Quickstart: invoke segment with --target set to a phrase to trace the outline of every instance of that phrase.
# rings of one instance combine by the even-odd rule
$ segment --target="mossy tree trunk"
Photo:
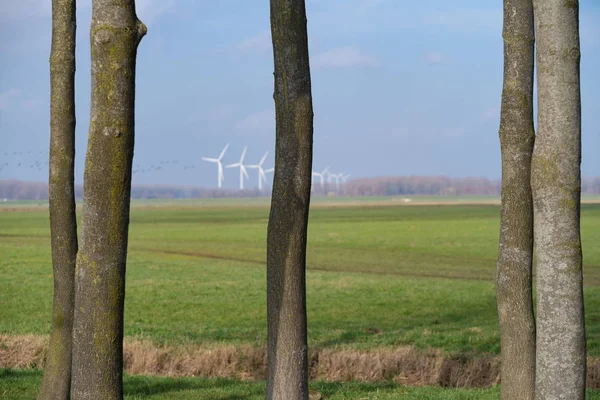
[[[268,331],[268,369],[267,398],[281,400],[303,400],[308,398],[308,365],[305,276],[307,230],[312,170],[313,117],[305,0],[271,0],[270,12],[274,59],[274,95],[276,114],[276,140],[275,171],[267,239],[267,309]]]
[[[51,91],[50,114],[49,206],[54,287],[51,333],[44,373],[38,397],[39,400],[52,399],[69,399],[71,386],[71,364],[74,297],[74,279],[77,250],[77,229],[74,187],[75,128],[75,102],[74,98],[76,11],[76,0],[52,0],[52,43],[50,59],[50,87]]]
[[[80,248],[75,275],[75,311],[73,344],[72,399],[122,399],[123,339],[123,316],[131,182],[131,168],[134,146],[135,67],[138,44],[146,32],[146,27],[137,19],[134,0],[93,0],[91,33],[92,83],[91,114],[84,178],[84,200]]]
[[[533,206],[530,182],[531,174],[531,162],[535,136],[533,122],[534,37],[533,0],[504,0],[504,76],[500,128],[499,132],[502,157],[502,195],[501,222],[496,284],[497,302],[500,330],[502,360],[501,375],[501,399],[506,400],[533,400],[535,393],[535,323],[533,309],[532,283],[533,235]]]
[[[534,220],[537,282],[536,399],[584,399],[586,372],[586,344],[582,282],[582,259],[580,235],[580,209],[581,115],[580,82],[579,4],[577,0],[533,0],[536,35],[536,42],[538,101],[538,129],[532,161],[532,184],[534,207]]]

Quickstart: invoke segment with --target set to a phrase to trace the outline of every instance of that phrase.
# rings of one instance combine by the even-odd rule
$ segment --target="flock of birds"
[[[202,157],[203,161],[217,164],[217,187],[221,189],[224,179],[224,168],[239,168],[239,189],[244,191],[244,186],[245,180],[249,180],[248,169],[257,169],[258,190],[262,190],[264,185],[268,182],[266,174],[273,172],[275,168],[262,168],[269,154],[268,150],[256,164],[244,164],[244,160],[247,152],[247,146],[244,147],[239,161],[224,166],[222,162],[223,158],[229,147],[229,143],[227,143],[221,152],[218,157]],[[42,171],[48,167],[50,162],[37,160],[29,163],[21,161],[28,156],[41,155],[49,156],[47,152],[19,151],[21,152],[4,152],[4,160],[0,160],[0,173],[9,167],[24,168],[28,167],[33,170]],[[327,191],[334,188],[337,192],[348,179],[350,175],[342,172],[336,173],[330,172],[329,167],[327,167],[322,170],[317,172],[312,172],[312,175],[319,184],[323,191],[327,183],[328,184]],[[133,166],[132,172],[134,175],[158,171],[171,166],[178,165],[180,161],[174,160],[163,160],[155,164],[144,166],[137,164]],[[182,166],[184,170],[196,169],[195,165],[187,164]],[[11,157],[18,159],[10,163],[5,160]]]

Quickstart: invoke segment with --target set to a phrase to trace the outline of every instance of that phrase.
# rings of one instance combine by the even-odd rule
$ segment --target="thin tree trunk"
[[[586,345],[582,282],[582,259],[580,235],[580,208],[581,114],[579,65],[580,59],[579,26],[578,18],[579,6],[578,0],[534,0],[535,15],[538,92],[538,130],[532,162],[532,185],[534,205],[535,244],[537,260],[537,308],[536,399],[584,399],[586,372]]]
[[[271,27],[274,57],[274,96],[276,112],[276,141],[275,172],[267,240],[267,308],[268,330],[268,369],[267,398],[271,400],[308,400],[308,370],[305,271],[307,232],[312,168],[313,116],[305,4],[304,0],[270,0]]]
[[[76,14],[76,0],[52,0],[52,45],[50,59],[50,82],[51,94],[50,111],[51,115],[49,175],[49,206],[54,287],[51,334],[42,382],[38,399],[69,399],[71,386],[71,364],[74,297],[74,279],[77,250],[77,229],[74,187],[75,128],[75,102],[74,98]]]
[[[84,177],[84,205],[82,219],[81,246],[78,254],[75,278],[75,318],[74,323],[72,399],[122,399],[123,339],[123,316],[131,183],[131,168],[134,146],[135,67],[138,44],[146,32],[146,27],[137,19],[134,1],[93,0],[91,33],[92,83],[91,117]]]
[[[530,182],[531,172],[531,161],[535,138],[533,122],[534,28],[533,5],[532,0],[504,0],[504,79],[500,127],[499,133],[502,153],[502,198],[501,221],[496,286],[502,356],[501,379],[501,399],[506,400],[533,400],[535,393],[535,323],[533,309],[532,286],[533,232],[533,206]]]

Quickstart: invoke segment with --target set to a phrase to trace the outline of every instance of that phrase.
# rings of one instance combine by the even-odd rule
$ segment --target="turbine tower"
[[[218,188],[221,188],[222,184],[223,179],[224,181],[223,167],[221,161],[223,157],[229,146],[229,143],[227,143],[220,154],[218,158],[214,158],[202,157],[203,162],[204,161],[217,163],[218,167]]]
[[[239,162],[232,164],[227,165],[226,168],[230,168],[239,167],[240,169],[240,190],[244,190],[244,177],[245,175],[248,179],[248,175],[245,167],[243,163],[244,158],[247,150],[247,146],[245,146],[241,155]]]
[[[330,167],[326,167],[325,169],[320,172],[312,172],[312,175],[315,176],[319,177],[320,181],[320,185],[322,189],[324,186],[325,179],[325,175],[327,172],[329,168]]]
[[[262,185],[263,179],[266,184],[267,180],[265,172],[272,172],[273,170],[274,169],[264,170],[262,167],[262,165],[266,159],[267,156],[269,152],[267,151],[261,159],[259,163],[255,165],[248,165],[247,167],[249,168],[258,169],[258,188],[260,192],[262,189]]]
[[[341,178],[343,174],[339,173],[329,173],[328,176],[328,182],[333,183],[333,181],[335,181],[336,189],[336,191],[339,191],[339,186],[340,178]]]

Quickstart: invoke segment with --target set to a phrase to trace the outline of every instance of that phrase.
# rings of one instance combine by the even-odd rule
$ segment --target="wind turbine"
[[[229,143],[227,143],[220,154],[218,158],[214,158],[202,157],[203,162],[204,161],[217,163],[218,167],[218,188],[221,188],[222,184],[222,182],[224,179],[223,167],[221,161],[223,157],[229,146]]]
[[[241,155],[239,162],[232,164],[227,165],[226,168],[240,167],[240,190],[244,190],[244,177],[245,175],[248,179],[248,175],[245,166],[243,165],[243,161],[247,150],[247,146],[245,146]]]
[[[263,179],[267,183],[266,172],[272,172],[273,170],[272,168],[268,170],[263,170],[262,165],[266,159],[267,156],[269,152],[267,151],[261,159],[259,163],[255,165],[248,165],[247,167],[249,168],[258,169],[258,188],[260,192],[262,189],[262,185]]]
[[[335,181],[336,189],[336,191],[339,191],[339,186],[340,178],[344,175],[341,173],[336,173],[338,174],[333,173],[329,173],[328,176],[328,180],[330,183],[334,183],[332,182]]]
[[[330,167],[326,167],[325,169],[320,172],[312,172],[312,175],[315,176],[319,177],[320,181],[320,185],[323,189],[325,180],[325,175],[327,172],[329,168]]]

